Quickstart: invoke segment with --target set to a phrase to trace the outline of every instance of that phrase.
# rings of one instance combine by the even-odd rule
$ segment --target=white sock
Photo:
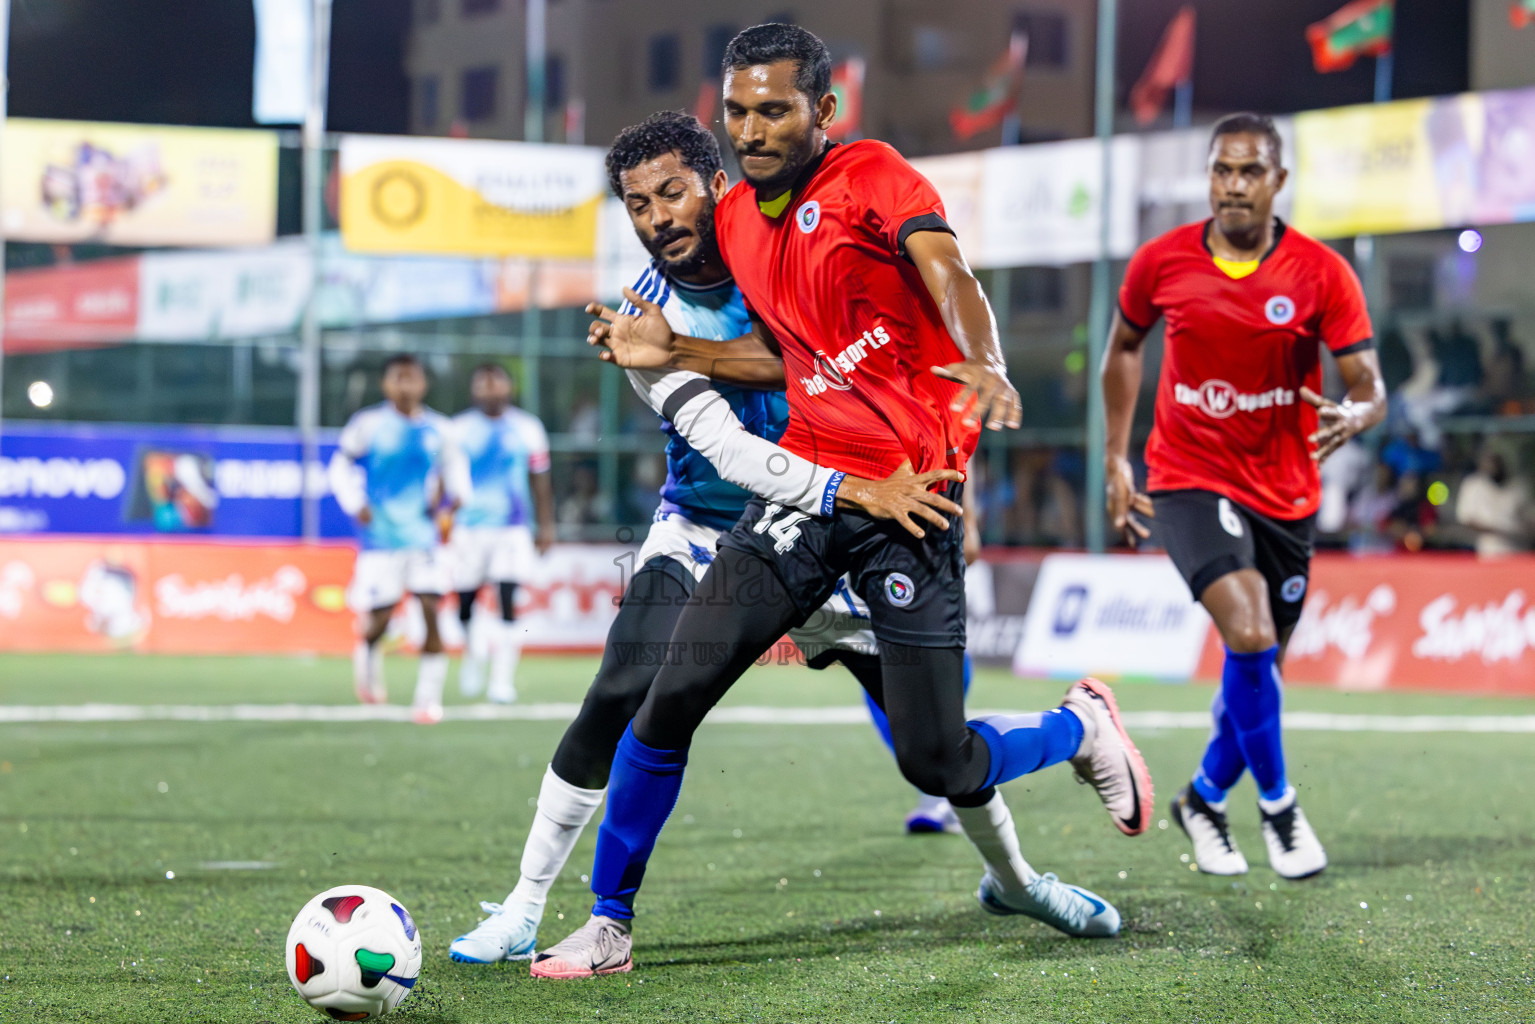
[[[1283,811],[1290,807],[1297,799],[1297,792],[1293,785],[1287,787],[1286,791],[1280,798],[1271,801],[1265,799],[1260,796],[1258,802],[1261,810],[1266,814],[1273,815]]]
[[[484,645],[480,638],[483,626],[472,619],[465,626],[465,640],[460,662],[459,684],[461,695],[466,698],[474,698],[480,695],[484,687]]]
[[[358,686],[371,689],[376,687],[382,679],[383,665],[382,641],[370,644],[365,640],[359,640],[354,648],[353,657],[354,680]]]
[[[413,705],[418,708],[440,706],[449,664],[447,655],[442,653],[430,654],[420,655],[420,661]]]
[[[941,819],[946,809],[949,805],[946,798],[918,792],[919,800],[912,814],[920,814],[933,819]]]
[[[520,865],[520,877],[508,899],[543,905],[553,882],[568,860],[584,828],[602,802],[606,789],[588,790],[571,785],[556,775],[551,767],[545,770],[534,819],[525,843]]]
[[[520,623],[496,620],[491,649],[490,678],[487,693],[488,700],[500,703],[511,703],[517,698],[514,680],[522,648],[524,629]]]
[[[998,791],[986,805],[979,807],[953,807],[965,834],[976,848],[990,871],[1006,892],[1022,892],[1027,884],[1036,878],[1037,874],[1023,857],[1010,810]]]

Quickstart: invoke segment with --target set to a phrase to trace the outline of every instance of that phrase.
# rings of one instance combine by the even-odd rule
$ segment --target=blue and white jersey
[[[493,419],[477,408],[460,413],[452,422],[458,442],[468,463],[472,492],[459,511],[455,522],[466,527],[526,526],[533,519],[529,474],[547,472],[550,467],[549,443],[544,426],[535,416],[517,407],[509,407]]]
[[[740,518],[750,492],[722,478],[712,463],[695,449],[671,421],[663,416],[662,430],[668,435],[666,480],[661,490],[660,512],[678,512],[697,524],[727,530]],[[634,291],[660,306],[673,330],[682,335],[725,342],[750,333],[752,326],[743,298],[732,280],[704,288],[669,279],[655,260],[634,286]],[[715,381],[711,388],[723,398],[748,433],[775,442],[788,427],[788,403],[782,392],[746,389]],[[627,375],[640,396],[657,408],[650,393],[662,374],[630,370]],[[638,313],[633,305],[625,302],[619,312],[626,314]]]
[[[424,406],[413,416],[405,416],[388,401],[359,411],[346,423],[330,466],[331,487],[343,509],[354,516],[364,507],[370,509],[371,521],[358,529],[365,550],[429,549],[438,545],[439,539],[431,508],[440,493],[462,498],[468,490],[468,474],[449,419]]]

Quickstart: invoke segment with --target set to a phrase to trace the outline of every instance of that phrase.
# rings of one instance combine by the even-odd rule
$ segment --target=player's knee
[[[1226,646],[1235,653],[1257,653],[1277,645],[1277,636],[1272,623],[1256,619],[1225,626],[1221,632]]]
[[[896,737],[895,748],[897,763],[904,778],[923,793],[933,796],[946,796],[955,791],[959,766],[945,744],[940,743],[929,737],[907,738]]]

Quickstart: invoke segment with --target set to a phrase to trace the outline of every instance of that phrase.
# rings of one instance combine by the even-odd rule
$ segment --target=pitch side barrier
[[[1289,642],[1285,667],[1286,681],[1365,690],[1399,688],[1511,695],[1535,695],[1535,554],[1483,560],[1471,555],[1441,554],[1353,556],[1325,552],[1314,559],[1302,616]],[[1164,555],[1120,555],[1048,554],[1040,561],[1013,661],[1014,672],[1022,676],[1074,677],[1090,673],[1107,677],[1169,681],[1220,678],[1223,653],[1220,637],[1201,607],[1193,603],[1179,575]]]

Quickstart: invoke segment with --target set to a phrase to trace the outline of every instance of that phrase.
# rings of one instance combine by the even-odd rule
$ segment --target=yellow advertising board
[[[354,252],[442,254],[588,260],[595,256],[598,212],[607,188],[601,148],[474,140],[349,135],[343,138],[341,149],[341,231],[346,248]]]
[[[1436,229],[1446,223],[1430,133],[1430,116],[1435,107],[1434,101],[1425,99],[1306,112],[1294,115],[1297,153],[1292,182],[1296,190],[1293,221],[1300,230],[1323,238]]]
[[[7,238],[50,243],[98,242],[126,246],[240,246],[269,243],[275,235],[277,176],[277,136],[266,131],[8,118],[0,167],[3,178],[3,226]]]

